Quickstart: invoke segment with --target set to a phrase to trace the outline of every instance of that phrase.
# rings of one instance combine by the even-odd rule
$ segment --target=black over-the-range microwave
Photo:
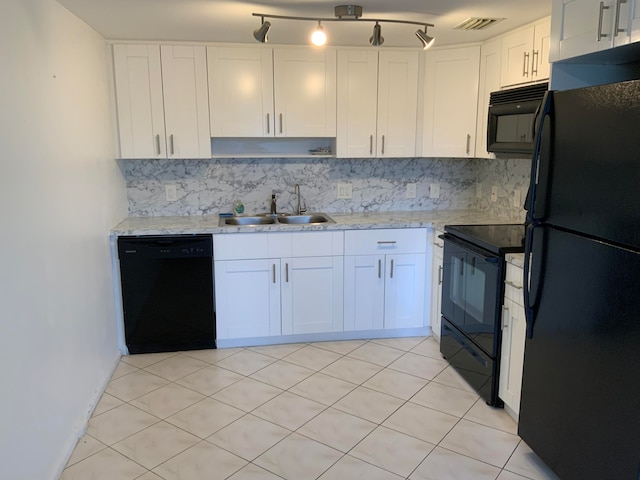
[[[490,96],[488,115],[487,142],[487,150],[494,153],[527,154],[533,153],[534,145],[534,132],[537,114],[545,93],[548,89],[548,82],[534,85],[493,92]]]

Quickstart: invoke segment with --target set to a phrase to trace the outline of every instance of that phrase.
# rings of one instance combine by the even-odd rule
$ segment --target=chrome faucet
[[[275,193],[272,193],[270,205],[270,211],[271,215],[275,215],[277,214],[276,195]]]
[[[306,204],[304,209],[303,207],[302,209],[301,204],[300,188],[299,184],[295,184],[294,189],[294,195],[295,193],[297,199],[296,204],[296,208],[295,213],[296,215],[300,215],[305,212],[307,211]]]

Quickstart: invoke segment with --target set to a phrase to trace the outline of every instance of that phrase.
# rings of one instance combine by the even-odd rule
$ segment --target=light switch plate
[[[498,191],[498,187],[496,186],[492,186],[491,191],[491,202],[495,203],[496,202],[497,202]]]
[[[438,199],[440,195],[440,187],[438,183],[433,183],[431,184],[430,185],[430,195],[429,195],[431,199]]]
[[[406,197],[412,199],[416,198],[417,194],[417,188],[415,183],[407,183],[406,186]]]
[[[352,185],[349,183],[338,183],[337,186],[337,199],[351,199],[352,197]]]
[[[165,191],[166,201],[172,202],[177,200],[177,189],[175,184],[168,184],[170,185],[165,185]]]

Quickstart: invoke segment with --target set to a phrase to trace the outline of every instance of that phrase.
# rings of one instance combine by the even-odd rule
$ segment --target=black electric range
[[[505,269],[504,254],[524,252],[525,227],[521,224],[492,224],[488,225],[446,225],[443,237],[444,241],[441,315],[441,352],[444,358],[473,386],[489,405],[500,407],[504,403],[498,396],[498,388],[501,344],[501,315],[504,291]]]

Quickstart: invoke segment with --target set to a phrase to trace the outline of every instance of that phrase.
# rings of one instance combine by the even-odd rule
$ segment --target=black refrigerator
[[[562,480],[640,479],[640,80],[608,85],[548,93],[541,107],[528,201],[525,271],[525,307],[527,315],[527,333],[518,434]]]

